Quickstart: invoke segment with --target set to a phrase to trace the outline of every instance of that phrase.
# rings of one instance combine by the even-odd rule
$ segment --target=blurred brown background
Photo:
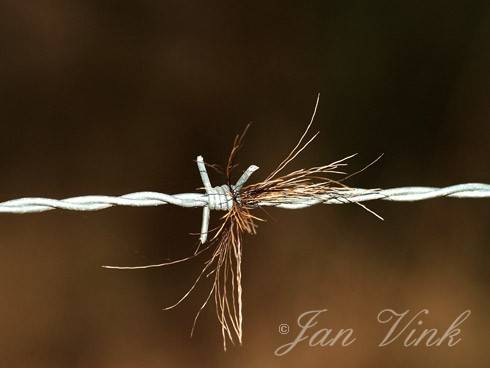
[[[224,163],[234,135],[249,122],[254,122],[239,157],[242,169],[253,163],[262,167],[253,180],[263,178],[290,150],[309,120],[318,91],[322,95],[315,129],[322,131],[318,140],[290,167],[297,168],[327,163],[358,151],[359,156],[350,162],[351,173],[385,152],[381,161],[348,183],[356,187],[385,187],[411,185],[442,186],[466,182],[490,182],[489,158],[490,8],[487,1],[378,1],[260,2],[256,3],[155,1],[28,1],[0,0],[0,201],[27,196],[65,197],[88,194],[122,194],[136,191],[189,192],[201,185],[194,158],[201,153],[208,162]],[[0,216],[0,360],[5,367],[138,367],[201,366],[286,367],[309,366],[354,367],[413,366],[488,367],[489,312],[489,201],[439,199],[411,204],[374,202],[369,205],[387,219],[383,223],[356,206],[320,206],[299,211],[271,210],[272,219],[260,226],[258,236],[246,238],[244,253],[244,345],[223,353],[220,334],[212,306],[201,315],[195,337],[188,338],[193,318],[207,291],[202,287],[178,309],[162,312],[161,307],[171,304],[189,287],[199,270],[201,260],[163,269],[130,272],[102,270],[101,264],[146,264],[193,253],[202,210],[162,207],[144,209],[116,208],[90,213],[57,211],[41,214]],[[444,329],[466,308],[473,314],[462,326],[462,342],[453,348],[402,348],[399,343],[382,349],[376,347],[386,329],[375,321],[382,308],[430,310],[423,326]],[[318,327],[354,327],[358,341],[352,347],[308,348],[303,344],[279,359],[273,350],[294,338],[294,323],[300,312],[328,308]],[[286,337],[277,332],[280,323],[290,323],[292,332]],[[223,179],[213,173],[212,182],[220,185]]]

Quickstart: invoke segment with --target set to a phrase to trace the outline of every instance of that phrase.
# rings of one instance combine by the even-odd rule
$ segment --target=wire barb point
[[[212,188],[203,157],[199,155],[196,160],[198,168],[207,196],[207,203],[203,207],[203,211],[200,236],[200,241],[203,245],[207,240],[209,226],[210,214],[210,210],[222,210],[226,211],[231,209],[233,205],[233,199],[240,200],[239,193],[242,187],[254,172],[260,168],[255,165],[251,165],[241,176],[235,185],[230,188],[227,184]]]

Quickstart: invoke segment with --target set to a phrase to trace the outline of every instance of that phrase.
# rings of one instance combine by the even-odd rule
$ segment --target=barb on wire
[[[318,135],[318,132],[307,138],[317,110],[319,98],[318,96],[313,114],[306,129],[293,149],[263,181],[253,184],[245,185],[249,178],[259,168],[252,164],[232,186],[231,173],[235,165],[234,160],[241,145],[246,131],[235,139],[226,167],[227,184],[215,187],[211,185],[202,156],[198,156],[196,161],[204,188],[205,193],[191,193],[169,194],[154,192],[139,192],[118,196],[106,196],[100,195],[80,196],[58,200],[45,198],[24,198],[11,200],[0,203],[0,213],[33,213],[61,209],[77,211],[94,211],[116,206],[131,206],[135,207],[156,206],[168,204],[184,207],[203,207],[203,212],[200,239],[201,244],[208,241],[209,233],[213,233],[207,247],[199,249],[191,256],[172,261],[149,265],[137,266],[102,266],[113,269],[137,269],[166,266],[188,261],[211,249],[211,255],[205,262],[201,271],[189,289],[176,303],[164,309],[169,309],[178,305],[187,298],[201,280],[210,278],[212,282],[208,295],[194,318],[193,331],[199,315],[213,295],[218,320],[221,327],[224,349],[228,341],[242,343],[242,297],[241,274],[242,240],[243,234],[255,234],[257,226],[255,222],[263,220],[253,215],[251,211],[257,208],[270,206],[287,209],[299,209],[319,204],[357,204],[380,218],[380,216],[366,207],[363,203],[372,200],[398,201],[403,202],[425,200],[440,197],[463,198],[490,198],[490,184],[470,183],[449,186],[442,188],[417,186],[385,189],[367,189],[353,188],[344,184],[345,180],[361,172],[379,159],[353,174],[347,175],[341,170],[353,155],[329,164],[279,175]],[[211,210],[226,212],[221,218],[222,222],[214,231],[209,231],[209,219]],[[332,180],[331,175],[345,175],[341,180]]]

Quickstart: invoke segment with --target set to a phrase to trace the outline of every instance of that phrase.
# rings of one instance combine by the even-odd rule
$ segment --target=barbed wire
[[[43,212],[58,209],[78,211],[96,211],[115,206],[148,207],[170,204],[182,207],[200,207],[209,206],[212,197],[215,203],[225,203],[229,200],[224,193],[209,195],[205,193],[195,193],[167,194],[156,192],[137,192],[118,196],[93,195],[73,197],[59,200],[46,198],[29,197],[0,202],[0,213],[15,213],[19,214]],[[379,200],[407,202],[425,200],[440,197],[465,198],[490,198],[490,185],[479,183],[467,183],[440,188],[430,187],[405,187],[385,189],[365,189],[351,188],[341,189],[342,196],[326,194],[317,198],[299,197],[290,199],[288,203],[269,201],[259,202],[259,206],[269,206],[287,209],[297,209],[309,207],[318,204],[343,204]]]
[[[258,167],[253,165],[246,170],[234,186],[224,185],[212,188],[202,156],[197,156],[197,164],[206,193],[191,193],[169,194],[148,191],[131,193],[120,196],[92,195],[73,197],[59,200],[46,198],[29,197],[0,202],[0,213],[14,213],[19,214],[43,212],[58,209],[77,211],[94,211],[116,206],[147,207],[169,204],[184,207],[203,207],[203,217],[201,231],[201,243],[206,242],[209,223],[210,210],[229,210],[233,204],[233,196],[239,200],[239,193],[241,188]],[[481,183],[466,183],[442,188],[415,186],[381,189],[338,188],[333,192],[311,196],[301,196],[275,201],[261,201],[257,203],[258,207],[270,206],[287,209],[300,209],[319,204],[340,204],[357,203],[374,200],[398,201],[403,202],[418,201],[441,197],[462,198],[490,198],[490,185]]]

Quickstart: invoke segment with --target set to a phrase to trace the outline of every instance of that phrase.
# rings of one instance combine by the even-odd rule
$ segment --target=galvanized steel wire
[[[229,210],[233,204],[233,194],[239,201],[239,193],[241,188],[258,167],[254,165],[250,166],[233,186],[224,185],[212,188],[203,159],[198,155],[197,164],[206,193],[191,193],[169,194],[148,191],[131,193],[120,196],[93,195],[73,197],[59,200],[55,199],[33,197],[10,200],[0,203],[0,213],[15,213],[19,214],[43,212],[58,209],[77,211],[94,211],[116,206],[147,207],[169,204],[184,207],[203,207],[203,215],[201,231],[201,243],[206,242],[211,210]],[[331,192],[313,196],[301,196],[275,201],[259,201],[256,206],[263,207],[268,206],[289,209],[300,209],[319,204],[338,204],[359,203],[374,200],[378,200],[408,202],[425,200],[442,197],[459,198],[490,198],[490,185],[481,183],[466,183],[439,188],[435,187],[415,186],[381,189],[338,188]]]

